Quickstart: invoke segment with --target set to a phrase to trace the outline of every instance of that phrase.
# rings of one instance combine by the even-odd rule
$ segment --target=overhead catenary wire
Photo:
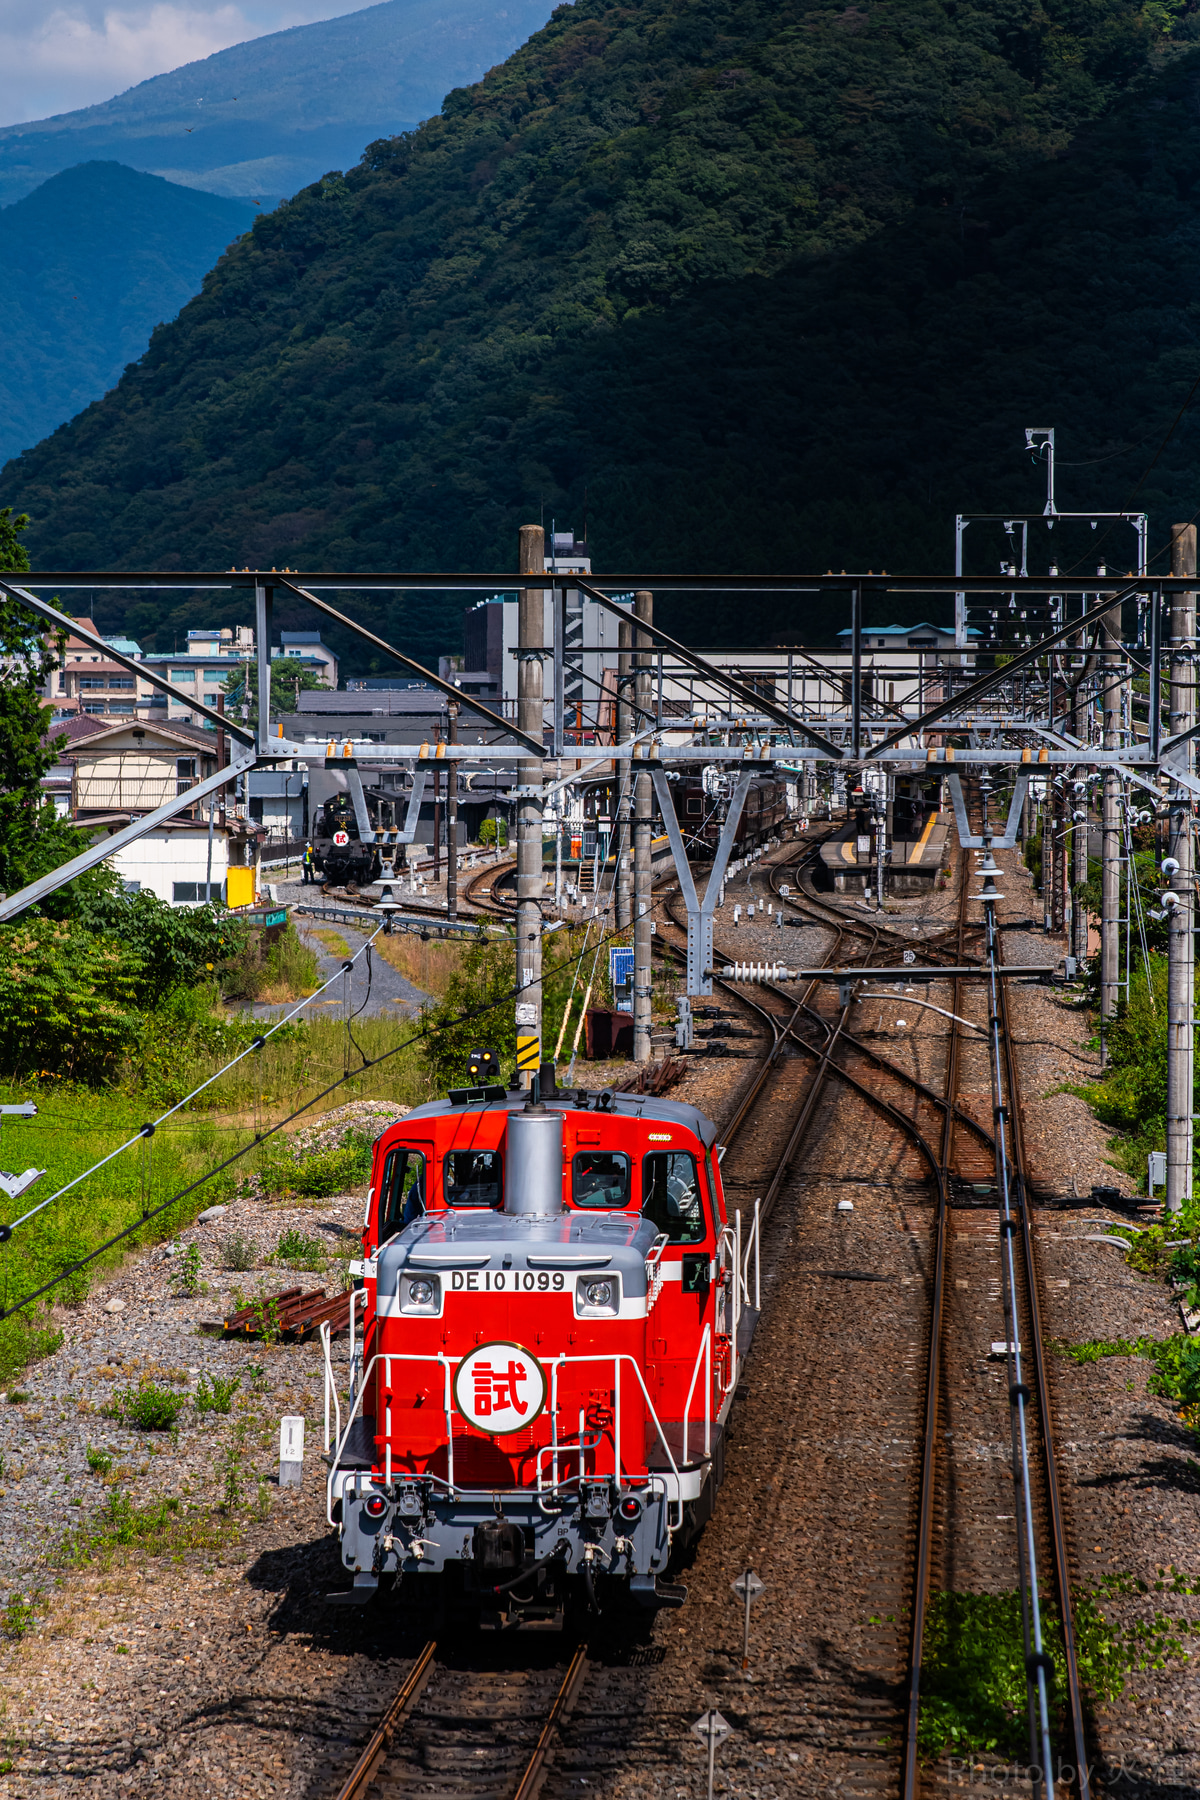
[[[400,1044],[365,1062],[363,1067],[343,1074],[278,1122],[257,1133],[254,1138],[192,1182],[75,1261],[65,1266],[49,1281],[12,1304],[0,1307],[0,1322],[22,1311],[215,1178],[353,1079],[387,1061],[418,1042],[460,1025],[486,1016],[511,1003],[529,984],[514,983],[508,990],[486,1004],[457,1013],[451,1020],[427,1023]],[[10,1240],[15,1229],[118,1156],[147,1135],[144,1130],[91,1167],[4,1230],[4,1241]],[[160,1117],[165,1120],[266,1041],[267,1033]],[[300,1005],[273,1026],[275,1030],[302,1009]],[[605,935],[598,948],[621,933],[615,930]],[[380,926],[356,956],[364,951],[384,927]],[[309,1004],[322,990],[318,989],[301,1004]],[[342,976],[340,967],[330,981]]]
[[[5,1227],[0,1228],[0,1241],[6,1239],[15,1230],[127,1150],[153,1135],[162,1124],[249,1056],[258,1052],[275,1032],[291,1021],[343,975],[344,970],[368,950],[375,937],[384,929],[382,923],[354,956],[323,984],[275,1022],[268,1031],[258,1035],[253,1042],[156,1118],[144,1125],[129,1139]]]

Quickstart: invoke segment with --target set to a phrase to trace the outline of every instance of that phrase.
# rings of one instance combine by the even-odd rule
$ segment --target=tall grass
[[[254,1171],[256,1137],[335,1083],[339,1084],[296,1123],[311,1124],[325,1111],[356,1099],[377,1099],[408,1106],[429,1097],[429,1079],[417,1045],[362,1073],[362,1053],[373,1059],[399,1047],[413,1032],[411,1021],[364,1019],[352,1024],[353,1045],[340,1018],[322,1017],[269,1041],[144,1140],[83,1181],[0,1244],[0,1307],[9,1308],[129,1226],[138,1226],[130,1237],[57,1285],[47,1301],[0,1323],[0,1381],[6,1381],[32,1358],[53,1348],[58,1336],[49,1305],[78,1303],[86,1297],[98,1275],[119,1263],[134,1248],[167,1239],[208,1206],[231,1198],[241,1177]],[[13,1220],[119,1146],[159,1110],[143,1091],[90,1089],[61,1082],[0,1086],[5,1104],[33,1098],[40,1110],[32,1121],[6,1119],[0,1143],[0,1167],[46,1169],[39,1182],[13,1203],[5,1200],[0,1218]],[[202,1183],[190,1196],[141,1225],[140,1219],[239,1150],[249,1152],[228,1171]],[[188,1072],[197,1081],[212,1072],[222,1058],[197,1051]]]

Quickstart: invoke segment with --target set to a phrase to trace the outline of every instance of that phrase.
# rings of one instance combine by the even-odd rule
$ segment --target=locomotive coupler
[[[588,1481],[583,1484],[583,1519],[588,1522],[607,1522],[611,1512],[611,1500],[609,1482],[605,1481]]]

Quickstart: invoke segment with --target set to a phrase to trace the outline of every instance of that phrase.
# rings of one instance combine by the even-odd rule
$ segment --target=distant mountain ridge
[[[6,349],[0,365],[0,461],[39,441],[114,385],[125,366],[142,356],[156,324],[172,318],[199,289],[203,278],[229,244],[249,227],[257,212],[251,203],[194,191],[110,162],[86,164],[56,175],[18,203],[0,210],[0,265],[20,277],[0,283],[0,338]]]
[[[269,568],[344,570],[511,569],[521,522],[587,523],[595,567],[612,572],[701,569],[951,571],[954,512],[1041,511],[1043,474],[1018,454],[1024,425],[1059,428],[1061,488],[1077,506],[1146,506],[1156,530],[1193,512],[1200,406],[1189,413],[1200,349],[1200,86],[1199,17],[1167,51],[1136,0],[1096,0],[1061,17],[1034,0],[912,0],[851,6],[829,0],[576,0],[474,88],[454,91],[419,132],[373,144],[356,167],[307,188],[243,236],[107,397],[2,472],[0,501],[30,513],[29,554],[40,569]],[[728,643],[830,624],[820,598],[727,600],[667,594],[658,618],[688,642]],[[357,594],[355,615],[428,662],[456,644],[462,603],[446,596]],[[228,596],[108,595],[96,603],[106,629],[167,642],[177,625],[233,621]],[[1087,528],[1054,535],[1063,566],[1120,552]],[[967,556],[986,558],[986,535],[972,531]]]
[[[63,169],[90,161],[116,161],[185,186],[274,204],[330,170],[355,164],[368,141],[411,128],[439,110],[446,92],[476,80],[546,22],[550,6],[543,0],[385,0],[380,4],[334,19],[258,37],[142,83],[99,105],[37,121],[0,128],[0,205],[11,204]]]

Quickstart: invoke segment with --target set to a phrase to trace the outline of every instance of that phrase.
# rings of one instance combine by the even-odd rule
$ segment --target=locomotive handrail
[[[335,1419],[335,1437],[339,1440],[341,1435],[340,1416],[340,1402],[332,1370],[329,1321],[323,1321],[318,1328],[324,1358],[324,1453],[328,1456],[330,1449],[330,1399],[332,1394]]]
[[[706,1323],[702,1336],[683,1413],[682,1461],[686,1464],[688,1460],[688,1438],[691,1402],[699,1372],[701,1359],[704,1358],[706,1371],[705,1390],[705,1424],[704,1453],[706,1457],[711,1456],[711,1349],[712,1331],[711,1324]]]
[[[740,1271],[741,1262],[740,1241],[740,1211],[735,1210],[733,1226],[724,1225],[718,1240],[718,1257],[727,1244],[730,1251],[732,1271],[732,1339],[736,1346],[741,1309],[741,1294]]]
[[[682,1525],[682,1478],[637,1361],[626,1352],[572,1357],[562,1354],[551,1360],[551,1444],[540,1448],[536,1454],[535,1465],[538,1494],[557,1492],[558,1488],[569,1484],[570,1476],[561,1483],[558,1478],[557,1453],[570,1447],[568,1443],[560,1443],[557,1436],[557,1380],[559,1367],[565,1364],[612,1362],[614,1366],[616,1396],[614,1450],[614,1471],[617,1482],[621,1483],[620,1426],[620,1364],[628,1362],[633,1369],[660,1443],[678,1485],[677,1494],[680,1516],[673,1524],[668,1516],[668,1530],[673,1531]],[[541,1457],[550,1451],[555,1455],[554,1478],[548,1490],[542,1486]],[[647,1468],[646,1479],[653,1481],[653,1473]],[[685,1420],[684,1445],[686,1463],[686,1424]],[[640,1478],[629,1476],[630,1481]]]
[[[647,1291],[647,1315],[651,1311],[658,1298],[662,1288],[661,1259],[670,1241],[667,1233],[660,1233],[655,1239],[645,1259],[645,1267]]]
[[[351,1399],[351,1406],[344,1430],[340,1426],[340,1411],[335,1386],[333,1390],[338,1436],[327,1479],[327,1522],[332,1528],[336,1523],[333,1517],[333,1485],[341,1465],[341,1459],[376,1365],[382,1361],[390,1389],[392,1361],[441,1364],[445,1378],[444,1406],[447,1434],[447,1477],[425,1471],[420,1478],[455,1492],[451,1359],[444,1354],[376,1352],[367,1363],[356,1394]],[[622,1481],[620,1440],[620,1364],[628,1363],[633,1370],[660,1443],[677,1483],[681,1483],[681,1474],[635,1358],[624,1352],[574,1357],[563,1355],[551,1359],[551,1443],[537,1450],[537,1493],[554,1492],[561,1484],[556,1477],[548,1491],[541,1480],[541,1457],[548,1452],[558,1453],[568,1447],[557,1438],[557,1380],[560,1366],[600,1362],[614,1364],[617,1402],[614,1445],[616,1480]],[[391,1483],[390,1405],[385,1416],[385,1482]],[[710,1455],[711,1377],[706,1388],[705,1455]],[[321,1339],[328,1376],[333,1377],[328,1333],[322,1329]],[[689,1408],[699,1366],[699,1355],[687,1401]],[[704,1352],[710,1340],[710,1328],[706,1326],[700,1353]],[[684,1422],[684,1459],[687,1463],[687,1418]],[[627,1474],[624,1478],[631,1481],[642,1478]],[[652,1470],[645,1470],[646,1480],[652,1479]],[[681,1520],[667,1526],[674,1531]]]
[[[740,1264],[740,1274],[742,1290],[746,1306],[750,1305],[750,1292],[749,1269],[751,1253],[754,1257],[754,1309],[760,1311],[761,1245],[761,1198],[755,1198],[753,1221]],[[738,1312],[739,1320],[741,1308],[739,1304]]]
[[[351,1408],[344,1432],[340,1434],[327,1479],[327,1521],[332,1527],[336,1522],[332,1517],[333,1499],[333,1484],[340,1467],[340,1460],[367,1389],[369,1379],[378,1362],[390,1364],[393,1360],[437,1363],[442,1365],[445,1373],[445,1410],[447,1430],[447,1478],[427,1473],[421,1478],[437,1482],[454,1493],[454,1461],[450,1361],[444,1354],[430,1355],[415,1353],[384,1353],[376,1352],[363,1370],[357,1393],[351,1396]],[[385,1481],[391,1482],[391,1444],[389,1403],[385,1433]],[[331,1369],[327,1339],[323,1339],[327,1368]],[[386,1373],[390,1389],[390,1365]]]

